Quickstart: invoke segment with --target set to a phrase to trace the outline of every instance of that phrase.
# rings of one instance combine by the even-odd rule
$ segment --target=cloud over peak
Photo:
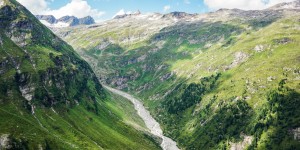
[[[215,9],[226,8],[231,9],[235,8],[247,10],[257,10],[264,9],[279,3],[286,2],[290,2],[295,0],[204,0],[204,3],[211,9]]]
[[[16,0],[23,5],[28,9],[34,14],[38,14],[46,10],[47,10],[47,1],[45,0]]]
[[[16,0],[18,1],[31,11],[34,14],[52,15],[58,18],[59,18],[63,16],[75,16],[80,18],[88,16],[91,16],[97,19],[98,19],[103,15],[106,13],[97,9],[93,9],[88,3],[86,0],[72,0],[64,6],[60,7],[62,8],[51,10],[47,5],[47,1],[45,0]]]

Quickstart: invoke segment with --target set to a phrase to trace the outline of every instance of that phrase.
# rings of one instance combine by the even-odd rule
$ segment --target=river
[[[150,131],[152,134],[162,138],[162,141],[161,146],[163,150],[179,150],[179,148],[177,146],[176,142],[169,138],[163,135],[163,132],[158,122],[153,118],[148,110],[143,106],[142,102],[141,102],[133,96],[129,94],[119,90],[103,85],[103,87],[110,91],[127,99],[133,103],[136,110],[138,114],[143,120],[144,121],[146,126]]]

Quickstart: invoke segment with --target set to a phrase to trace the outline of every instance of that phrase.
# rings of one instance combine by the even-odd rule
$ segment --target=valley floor
[[[151,132],[152,134],[162,138],[163,142],[162,140],[161,147],[165,150],[179,150],[179,149],[176,144],[176,142],[169,138],[163,135],[162,129],[160,127],[159,123],[153,118],[149,112],[139,100],[135,98],[131,95],[122,91],[116,89],[103,85],[106,89],[113,93],[121,96],[127,99],[133,103],[135,108],[136,109],[138,114],[144,121],[147,127]]]

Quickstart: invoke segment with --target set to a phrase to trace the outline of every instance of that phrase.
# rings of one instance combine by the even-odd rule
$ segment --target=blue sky
[[[164,13],[163,8],[168,5],[172,8],[167,12],[174,11],[181,11],[193,13],[200,13],[205,12],[207,11],[207,7],[205,5],[202,0],[147,0],[95,0],[88,0],[89,5],[100,10],[107,12],[107,17],[112,16],[120,10],[123,9],[127,11],[134,11],[139,10],[143,12],[159,12]],[[54,0],[53,2],[49,2],[49,7],[53,9],[57,9],[65,5],[71,1],[69,0]]]
[[[230,9],[235,8],[247,10],[260,9],[264,9],[278,3],[294,1],[292,0],[17,0],[26,7],[34,14],[44,14],[53,15],[57,18],[67,15],[72,15],[78,17],[84,17],[88,15],[92,16],[96,21],[101,21],[111,19],[114,15],[118,13],[123,12],[127,13],[132,12],[139,10],[143,13],[153,12],[166,13],[177,11],[180,11],[190,13],[204,13],[216,10],[222,8],[228,8]]]

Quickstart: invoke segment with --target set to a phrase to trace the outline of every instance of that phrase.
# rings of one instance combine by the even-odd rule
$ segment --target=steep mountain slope
[[[0,0],[0,7],[0,120],[0,149],[152,149],[160,149],[160,147],[146,130],[142,121],[134,112],[127,110],[134,110],[132,104],[126,103],[127,107],[122,108],[114,103],[120,104],[121,100],[109,93],[105,92],[89,65],[76,54],[72,47],[57,37],[48,29],[37,20],[29,11],[14,0]],[[123,116],[124,112],[129,115]],[[133,124],[135,128],[131,127]]]
[[[295,2],[280,4],[265,10],[257,11],[246,11],[235,9],[222,9],[215,12],[201,15],[181,13],[173,13],[165,15],[157,14],[143,14],[116,19],[92,26],[64,29],[54,31],[60,36],[75,47],[76,51],[89,62],[102,82],[134,94],[144,100],[154,116],[160,121],[166,133],[176,140],[181,147],[187,149],[226,149],[233,148],[246,149],[298,149],[300,145],[299,139],[300,117],[300,89],[300,21],[299,0]]]

